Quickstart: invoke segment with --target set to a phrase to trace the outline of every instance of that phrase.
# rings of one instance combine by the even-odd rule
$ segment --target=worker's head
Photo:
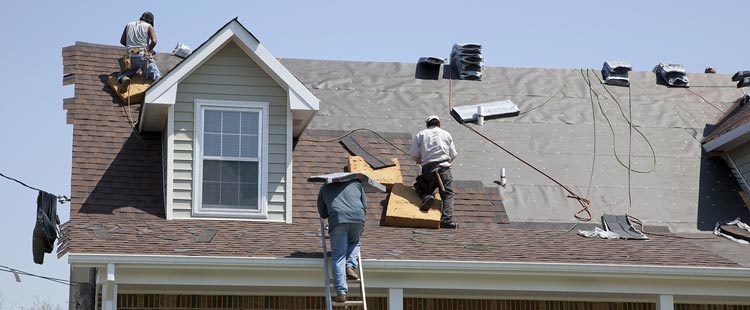
[[[436,115],[431,115],[427,117],[426,122],[426,127],[428,128],[436,126],[440,127],[440,120],[438,116]]]
[[[154,26],[154,16],[151,12],[147,11],[146,11],[141,15],[140,20],[148,23]]]

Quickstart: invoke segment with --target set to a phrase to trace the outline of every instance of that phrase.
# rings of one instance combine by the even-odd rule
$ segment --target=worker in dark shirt
[[[318,195],[317,205],[320,216],[328,219],[334,286],[336,290],[335,302],[345,302],[348,289],[346,278],[353,279],[359,279],[354,270],[357,266],[357,258],[359,254],[360,237],[364,227],[365,219],[366,198],[363,186],[358,179],[345,182],[323,184]]]

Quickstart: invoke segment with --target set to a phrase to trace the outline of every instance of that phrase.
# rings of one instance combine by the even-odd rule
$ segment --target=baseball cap
[[[440,121],[439,117],[436,115],[431,115],[427,117],[426,122],[428,122],[432,120],[436,120]]]

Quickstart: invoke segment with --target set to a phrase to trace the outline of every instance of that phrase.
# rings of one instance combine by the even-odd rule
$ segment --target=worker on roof
[[[421,199],[420,211],[428,211],[434,201],[434,190],[438,189],[443,202],[441,213],[441,220],[440,227],[455,229],[459,227],[453,216],[453,206],[454,194],[452,183],[451,163],[458,155],[451,135],[440,127],[440,120],[438,116],[432,115],[426,119],[426,128],[415,135],[410,150],[410,155],[421,167],[421,174],[417,178],[414,186]]]
[[[152,56],[153,50],[157,43],[154,27],[154,16],[151,12],[147,11],[141,15],[139,20],[128,23],[125,27],[121,36],[120,43],[127,48],[127,51],[130,56],[130,69],[124,71],[117,75],[117,80],[120,85],[119,92],[126,92],[130,84],[130,77],[134,75],[140,69],[147,79],[152,78],[155,82],[160,76],[160,72]]]
[[[332,270],[334,285],[336,291],[335,302],[345,302],[348,289],[346,279],[358,280],[358,276],[354,269],[358,267],[357,261],[360,247],[360,237],[364,228],[365,218],[366,198],[364,189],[360,181],[355,179],[350,181],[324,184],[319,191],[317,206],[321,218],[328,218],[329,231],[331,247]]]

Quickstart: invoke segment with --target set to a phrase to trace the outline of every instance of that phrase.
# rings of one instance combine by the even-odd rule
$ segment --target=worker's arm
[[[450,162],[454,162],[453,161],[457,156],[457,151],[451,136],[449,147],[449,152]]]
[[[153,26],[149,26],[148,33],[150,38],[149,51],[153,51],[157,43],[157,39],[155,33],[154,27]]]
[[[127,46],[127,42],[126,38],[127,34],[127,26],[126,26],[123,31],[121,37],[120,42],[122,46]]]
[[[421,164],[420,145],[420,139],[419,134],[418,134],[414,136],[412,144],[409,151],[411,157],[417,164]]]
[[[327,206],[324,201],[323,199],[323,195],[322,193],[323,189],[322,186],[318,196],[317,202],[317,206],[320,217],[324,219],[328,217],[328,211]]]
[[[360,185],[359,187],[361,195],[361,202],[363,206],[363,210],[364,208],[366,211],[367,206],[366,195],[364,188],[364,186],[360,181],[359,185]]]

